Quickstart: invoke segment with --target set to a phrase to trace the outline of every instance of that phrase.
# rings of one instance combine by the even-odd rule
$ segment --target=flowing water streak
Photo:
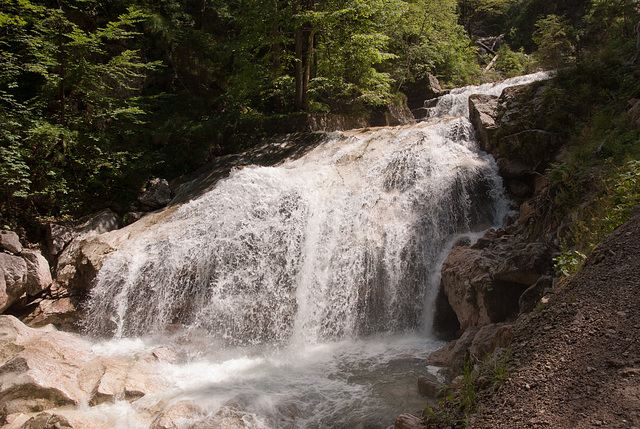
[[[479,231],[501,222],[508,208],[493,158],[478,151],[474,130],[464,115],[469,93],[499,93],[503,87],[547,77],[538,75],[513,79],[509,83],[456,90],[441,99],[431,121],[409,126],[331,133],[322,144],[302,158],[274,167],[251,166],[235,170],[206,195],[190,202],[109,257],[100,272],[87,307],[86,331],[93,336],[136,337],[170,330],[189,334],[192,340],[172,344],[170,335],[144,341],[166,341],[171,347],[181,347],[182,360],[164,369],[173,388],[166,394],[175,401],[186,397],[212,413],[231,404],[252,416],[248,427],[386,427],[396,414],[407,410],[409,395],[430,351],[440,345],[429,333],[433,303],[437,292],[439,267],[453,238],[458,234]],[[108,343],[117,349],[123,340]]]

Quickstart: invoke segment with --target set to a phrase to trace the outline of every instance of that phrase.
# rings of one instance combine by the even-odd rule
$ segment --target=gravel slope
[[[631,220],[617,229],[589,255],[583,269],[569,281],[557,288],[557,293],[544,310],[522,317],[514,327],[515,338],[511,348],[509,379],[497,394],[482,398],[483,410],[471,426],[477,428],[640,428],[640,206],[634,210]]]

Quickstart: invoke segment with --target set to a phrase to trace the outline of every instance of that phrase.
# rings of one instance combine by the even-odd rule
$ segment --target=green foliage
[[[585,25],[581,37],[585,43],[594,46],[602,45],[604,40],[615,41],[617,45],[626,42],[632,42],[632,38],[630,37],[633,33],[632,29],[637,20],[635,19],[637,14],[637,2],[634,0],[592,0],[587,8],[584,20]]]
[[[568,277],[574,274],[583,264],[586,258],[586,254],[573,250],[565,250],[557,257],[553,258],[554,264],[554,272],[560,277]]]
[[[577,57],[578,68],[560,72],[559,84],[548,91],[545,102],[553,119],[550,130],[574,135],[575,150],[567,168],[577,171],[609,158],[617,167],[630,158],[639,136],[622,115],[627,98],[640,96],[640,82],[634,74],[620,71],[620,58],[628,59],[635,50],[631,29],[637,18],[633,0],[556,0],[331,0],[320,2],[301,0],[248,1],[118,0],[71,0],[59,3],[39,0],[4,0],[0,5],[0,181],[2,224],[12,224],[25,213],[32,218],[81,214],[106,203],[104,196],[123,204],[151,174],[169,177],[192,171],[211,157],[247,148],[262,135],[251,126],[264,122],[265,117],[287,115],[302,107],[312,112],[362,113],[387,103],[404,84],[421,81],[428,74],[436,75],[445,86],[457,86],[491,78],[506,77],[533,71],[531,34],[539,45],[538,56],[549,68]],[[491,75],[482,75],[471,36],[505,35],[513,49],[502,46]],[[573,190],[567,187],[576,177],[558,180],[557,201],[572,200],[593,183],[585,174]],[[301,80],[306,81],[306,104],[297,99]]]
[[[508,44],[504,44],[498,49],[497,53],[498,57],[493,68],[500,73],[503,78],[508,78],[530,73],[535,70],[535,64],[529,55],[527,55],[522,52],[515,52],[511,50]]]
[[[385,104],[390,94],[391,86],[390,74],[376,70],[376,66],[396,57],[387,48],[389,37],[382,32],[382,20],[387,10],[392,13],[396,2],[365,2],[357,0],[341,2],[328,2],[320,12],[322,18],[317,20],[318,26],[316,38],[318,44],[315,52],[317,64],[316,76],[326,79],[326,88],[332,92],[333,97],[355,100],[374,106]]]
[[[547,175],[554,189],[554,202],[556,206],[567,209],[577,206],[582,200],[588,186],[585,180],[586,171],[578,166],[573,164],[561,163],[556,164],[552,164],[547,171]],[[565,213],[558,213],[559,215]]]
[[[468,427],[471,416],[479,411],[480,401],[480,394],[498,392],[507,379],[509,374],[507,362],[510,351],[506,349],[503,353],[494,352],[494,354],[485,356],[481,361],[466,355],[458,378],[460,382],[458,387],[445,386],[438,394],[439,400],[436,407],[430,406],[423,410],[422,417],[427,428],[437,428],[449,426],[458,427]]]
[[[480,73],[476,58],[477,51],[462,27],[458,23],[455,0],[414,0],[405,2],[400,14],[389,20],[386,31],[390,39],[391,50],[396,56],[393,62],[392,76],[399,87],[405,82],[417,81],[429,74],[437,75],[446,87],[471,83],[477,80]]]
[[[632,209],[640,203],[640,160],[631,160],[619,166],[609,165],[604,169],[597,187],[598,194],[590,205],[580,210],[573,226],[570,230],[565,243],[565,250],[563,254],[574,255],[585,258],[581,251],[586,252],[592,249],[617,227],[628,220]],[[568,250],[571,246],[580,250]]]
[[[0,117],[1,125],[0,150],[3,155],[0,165],[0,187],[4,201],[2,208],[3,216],[18,209],[21,217],[33,217],[82,213],[90,207],[89,198],[102,199],[105,193],[117,198],[120,193],[114,191],[132,157],[118,139],[128,128],[140,124],[139,118],[143,113],[135,93],[141,87],[142,79],[159,64],[142,61],[136,50],[127,47],[139,33],[134,29],[147,17],[138,10],[130,9],[112,20],[107,20],[89,30],[80,26],[83,19],[92,20],[96,4],[91,1],[66,4],[64,8],[52,9],[26,1],[15,1],[3,5],[2,34],[0,41],[4,49],[0,61],[4,67],[0,77]],[[17,219],[5,219],[8,223],[15,224]]]
[[[515,6],[519,6],[520,0],[459,0],[458,4],[460,20],[469,33],[477,35],[488,36],[497,36],[504,33],[505,29],[512,27],[514,22],[517,9]]]
[[[538,24],[540,20],[547,20],[549,15],[554,15],[558,17],[566,17],[565,23],[569,24],[571,28],[577,31],[582,31],[581,24],[586,11],[592,2],[592,0],[556,0],[552,1],[544,0],[519,0],[510,5],[508,13],[512,18],[512,24],[506,34],[509,44],[514,48],[523,48],[527,52],[534,52],[537,43],[532,39],[532,35],[536,32]]]
[[[565,66],[574,60],[575,46],[577,40],[575,32],[573,28],[565,18],[552,14],[538,20],[535,25],[536,29],[532,38],[538,47],[536,53],[542,65],[551,69],[556,69]]]

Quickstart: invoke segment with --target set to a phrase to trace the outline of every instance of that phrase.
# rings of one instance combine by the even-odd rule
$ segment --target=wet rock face
[[[490,230],[472,246],[459,246],[454,248],[445,261],[442,268],[442,289],[458,319],[462,331],[472,326],[480,326],[504,321],[514,318],[519,312],[519,300],[523,292],[535,284],[539,278],[551,271],[551,256],[549,247],[543,243],[528,243],[520,239]]]
[[[505,186],[512,196],[521,201],[532,196],[535,188],[535,181],[553,160],[558,149],[560,140],[556,132],[548,130],[546,110],[547,105],[544,101],[546,86],[546,82],[535,82],[530,84],[506,88],[500,97],[485,95],[473,95],[469,97],[470,119],[476,129],[481,148],[495,157],[505,182]]]

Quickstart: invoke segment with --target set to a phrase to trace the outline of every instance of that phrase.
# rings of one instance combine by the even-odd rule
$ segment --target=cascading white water
[[[428,117],[430,119],[449,116],[459,116],[468,117],[469,113],[468,97],[473,94],[483,94],[499,96],[505,88],[518,85],[522,85],[541,80],[550,79],[556,72],[539,72],[533,74],[515,77],[498,83],[489,83],[477,86],[468,86],[451,90],[450,93],[439,98],[436,106],[430,109]]]
[[[425,358],[439,344],[430,333],[432,308],[437,290],[438,271],[448,244],[456,234],[478,231],[501,223],[508,206],[493,158],[478,150],[472,126],[463,115],[469,93],[502,91],[502,87],[545,77],[538,75],[516,79],[504,84],[458,90],[442,99],[431,121],[411,126],[333,133],[323,143],[302,158],[273,167],[247,167],[235,170],[207,194],[180,207],[176,212],[109,257],[101,269],[87,305],[86,331],[93,336],[123,338],[155,336],[153,342],[188,335],[206,337],[206,341],[190,341],[198,346],[183,352],[184,360],[166,369],[175,387],[169,396],[176,398],[188,391],[188,397],[213,412],[231,401],[253,417],[247,427],[387,427],[407,403],[390,395],[399,379],[414,387],[416,372],[425,371]]]
[[[476,152],[469,122],[460,118],[433,124],[331,135],[320,147],[302,159],[275,167],[249,167],[236,171],[201,198],[181,206],[176,214],[109,258],[101,270],[89,304],[87,327],[92,334],[115,333],[116,337],[163,331],[168,325],[201,328],[233,344],[282,343],[295,339],[313,342],[384,332],[394,332],[417,329],[422,319],[429,277],[434,273],[434,263],[446,240],[456,233],[498,223],[506,208],[493,160]]]

